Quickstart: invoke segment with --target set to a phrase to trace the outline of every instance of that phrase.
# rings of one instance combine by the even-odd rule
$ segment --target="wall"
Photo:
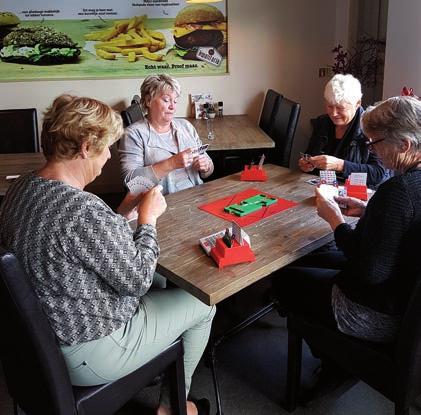
[[[413,87],[416,94],[421,95],[421,57],[420,50],[421,28],[420,22],[421,14],[421,1],[417,0],[389,0],[389,6],[387,32],[386,49],[385,70],[383,92],[383,98],[399,95],[403,86]]]
[[[247,113],[257,123],[265,91],[269,88],[275,89],[303,105],[294,147],[291,166],[295,166],[298,151],[305,149],[310,132],[309,119],[323,112],[322,90],[328,78],[318,78],[318,68],[331,62],[331,49],[334,44],[336,28],[335,23],[337,14],[346,20],[346,14],[340,11],[340,7],[348,7],[348,0],[263,0],[228,0],[229,30],[229,75],[223,76],[198,78],[194,77],[179,78],[183,93],[178,106],[177,115],[182,116],[188,115],[188,93],[212,92],[216,100],[223,100],[225,114],[236,114]],[[128,104],[132,95],[138,92],[140,80],[136,79],[114,80],[42,81],[11,83],[0,83],[0,108],[27,107],[37,107],[40,119],[42,113],[54,97],[64,92],[88,95],[105,101],[117,109],[121,109]],[[109,190],[113,191],[119,186],[118,167],[118,159],[109,162],[104,170],[104,179],[109,185]]]

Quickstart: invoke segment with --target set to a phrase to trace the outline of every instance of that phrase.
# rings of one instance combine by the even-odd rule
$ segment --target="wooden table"
[[[158,233],[161,250],[157,270],[174,283],[209,305],[215,304],[328,242],[333,239],[333,234],[329,225],[317,215],[315,207],[314,186],[305,182],[312,176],[273,165],[264,165],[269,178],[267,182],[241,182],[238,174],[215,180],[202,185],[166,196],[168,209],[158,221]],[[276,214],[245,228],[251,239],[252,248],[256,256],[256,262],[237,265],[219,270],[213,260],[205,254],[199,244],[199,239],[223,229],[230,223],[197,208],[201,205],[238,192],[248,188],[256,188],[279,197],[298,202],[297,206]]]
[[[42,153],[17,153],[15,154],[0,154],[0,195],[4,195],[12,182],[12,180],[6,180],[6,176],[13,175],[20,175],[28,172],[34,170],[36,170],[43,166],[45,162],[45,158]]]
[[[275,145],[274,141],[269,137],[254,123],[250,119],[247,115],[228,115],[221,118],[216,117],[212,120],[215,137],[212,141],[207,139],[207,120],[188,119],[195,127],[203,143],[210,143],[209,151],[232,150],[244,150],[266,148],[273,148]]]

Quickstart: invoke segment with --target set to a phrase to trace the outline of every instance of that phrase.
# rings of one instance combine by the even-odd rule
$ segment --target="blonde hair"
[[[123,132],[123,126],[121,116],[108,105],[100,101],[86,97],[80,97],[64,94],[57,97],[44,114],[41,138],[41,143],[43,152],[47,160],[52,160],[75,159],[80,152],[82,144],[86,142],[94,155],[98,154],[122,136]]]
[[[355,105],[361,100],[362,96],[361,88],[361,84],[359,80],[353,76],[349,74],[345,75],[337,74],[326,84],[324,92],[324,97],[328,103],[335,105],[339,104],[343,101],[350,104]]]
[[[148,113],[147,103],[155,97],[156,95],[164,93],[169,91],[173,92],[179,97],[181,90],[179,82],[175,79],[165,74],[159,74],[157,75],[151,75],[145,78],[142,84],[140,89],[141,97],[141,107],[144,114]]]

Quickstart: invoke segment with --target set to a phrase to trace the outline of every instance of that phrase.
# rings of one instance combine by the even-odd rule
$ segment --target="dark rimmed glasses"
[[[371,141],[373,140],[369,139],[366,141],[365,140],[365,145],[367,146],[370,151],[374,149],[374,145],[385,140],[385,138],[382,138],[377,140]]]

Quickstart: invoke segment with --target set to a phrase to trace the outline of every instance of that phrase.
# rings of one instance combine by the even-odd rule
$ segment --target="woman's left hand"
[[[192,166],[194,170],[204,173],[208,172],[211,166],[209,158],[205,155],[204,154],[196,157],[193,160]]]
[[[327,197],[321,192],[319,188],[316,188],[316,198],[317,214],[322,218],[327,221],[334,231],[338,225],[345,222],[342,214],[338,204],[333,198]]]
[[[314,156],[309,159],[310,162],[317,168],[321,170],[333,170],[338,172],[342,172],[344,168],[344,160],[337,158],[333,156],[325,155],[317,155],[319,156]]]

